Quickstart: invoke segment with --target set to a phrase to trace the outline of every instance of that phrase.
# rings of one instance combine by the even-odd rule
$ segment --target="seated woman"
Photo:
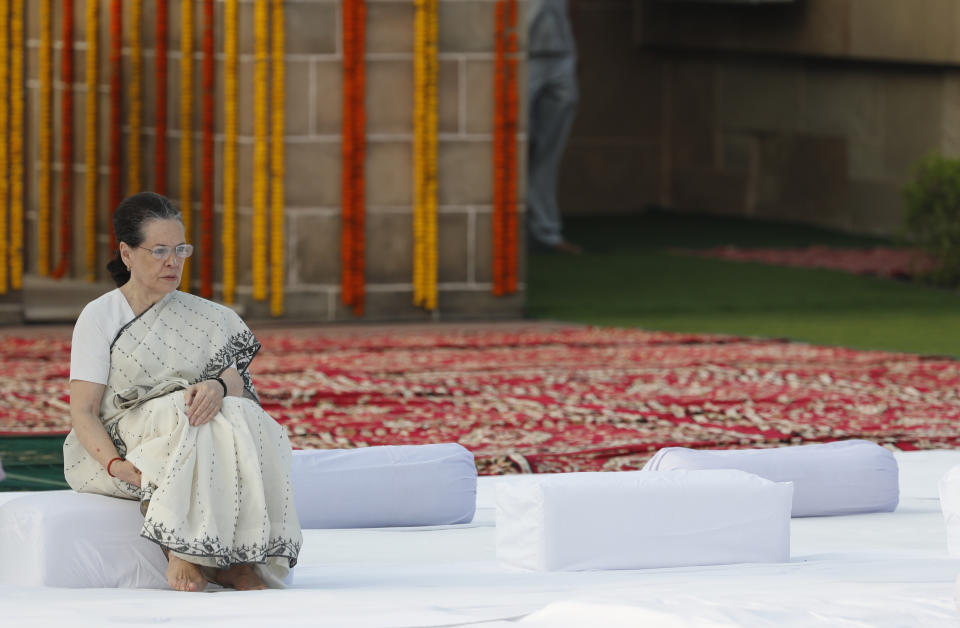
[[[113,224],[120,250],[107,267],[119,287],[88,304],[78,318],[73,335],[70,380],[70,408],[73,427],[64,444],[65,476],[73,490],[139,500],[144,522],[140,535],[157,543],[168,556],[167,580],[172,588],[184,591],[202,591],[209,580],[244,591],[278,585],[297,559],[302,540],[289,477],[291,450],[286,431],[261,409],[248,368],[261,345],[233,310],[178,290],[185,260],[194,250],[186,241],[181,214],[165,196],[147,192],[126,198],[115,210]]]

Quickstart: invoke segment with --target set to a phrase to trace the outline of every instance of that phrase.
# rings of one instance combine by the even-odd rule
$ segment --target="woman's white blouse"
[[[77,319],[73,333],[71,352],[70,380],[81,380],[103,385],[107,384],[110,366],[110,347],[118,332],[128,323],[135,318],[135,314],[123,294],[117,288],[97,298],[86,305]]]

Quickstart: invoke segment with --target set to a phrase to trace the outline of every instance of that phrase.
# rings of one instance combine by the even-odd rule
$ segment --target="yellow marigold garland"
[[[416,0],[415,4],[414,107],[414,304],[433,311],[437,305],[437,78],[438,72],[437,49],[437,0]]]
[[[50,274],[50,258],[52,197],[51,180],[53,146],[52,141],[52,87],[53,77],[52,56],[53,52],[52,37],[52,19],[51,0],[41,0],[40,13],[39,77],[40,83],[39,158],[40,166],[38,180],[37,257],[38,261],[37,271],[42,277]]]
[[[237,168],[237,61],[238,57],[237,38],[237,0],[226,0],[224,7],[224,89],[225,93],[224,112],[224,129],[225,133],[223,175],[223,217],[221,238],[223,254],[223,277],[222,290],[224,302],[230,304],[235,303],[236,285],[236,234]]]
[[[9,130],[9,20],[10,0],[0,0],[0,294],[5,294],[9,288],[8,259],[9,243],[8,239],[9,201],[8,197],[9,173],[8,168]]]
[[[24,95],[23,91],[24,73],[24,0],[14,0],[11,22],[12,32],[11,107],[11,242],[10,259],[12,288],[18,290],[22,288],[23,264],[23,219],[24,215],[23,206],[23,142]]]
[[[99,0],[86,0],[86,38],[87,46],[85,70],[86,103],[85,120],[85,220],[85,273],[88,281],[95,281],[97,249],[96,242],[97,233],[98,185],[98,142],[99,136],[97,127],[99,94],[98,89],[98,49],[99,27],[98,23],[99,7]]]
[[[267,81],[268,59],[268,7],[267,0],[256,0],[254,11],[255,58],[254,75],[254,133],[253,216],[252,220],[253,256],[252,262],[253,298],[257,300],[265,300],[267,296],[267,228],[268,158],[267,135]]]
[[[194,35],[193,0],[184,0],[181,4],[181,56],[180,63],[181,75],[180,96],[180,122],[181,129],[180,152],[180,207],[183,217],[187,242],[191,241],[192,211],[192,118],[193,100],[192,96],[193,86],[193,43]],[[190,292],[190,259],[186,258],[184,265],[181,284],[181,291]]]
[[[285,95],[284,40],[284,23],[283,0],[273,0],[272,26],[273,50],[272,79],[271,84],[273,92],[272,112],[271,201],[271,315],[282,316],[284,307],[284,186],[284,99]]]
[[[127,194],[131,195],[141,191],[141,142],[142,120],[142,87],[143,73],[141,28],[142,30],[142,0],[130,0],[129,30],[130,46],[130,79],[128,91],[129,107],[128,121],[129,129],[127,159],[128,177]]]

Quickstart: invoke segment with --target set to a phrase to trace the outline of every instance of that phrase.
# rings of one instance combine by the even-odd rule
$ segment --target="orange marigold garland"
[[[9,175],[8,167],[9,145],[9,26],[10,0],[0,0],[0,294],[5,294],[8,290],[9,279],[8,266],[9,241],[8,239],[9,201],[8,193]]]
[[[237,60],[238,56],[237,27],[237,0],[225,0],[224,13],[224,90],[225,94],[224,113],[224,131],[225,135],[223,165],[223,222],[221,238],[223,257],[223,284],[222,291],[224,303],[234,304],[236,287],[236,225],[237,161]]]
[[[192,169],[193,153],[192,149],[193,71],[193,43],[194,33],[193,10],[193,0],[183,0],[181,7],[181,55],[180,64],[181,84],[180,119],[181,127],[180,150],[180,204],[187,242],[192,240]],[[184,262],[181,284],[181,290],[189,293],[191,284],[190,277],[191,266],[189,257]]]
[[[282,316],[284,305],[284,255],[285,251],[284,234],[284,132],[285,122],[284,115],[285,79],[284,56],[284,23],[283,0],[274,0],[272,20],[273,53],[272,78],[273,101],[272,105],[271,172],[271,312],[272,316]]]
[[[122,199],[122,105],[123,72],[122,61],[122,26],[123,0],[112,0],[110,28],[111,44],[109,60],[111,68],[110,91],[110,125],[109,140],[110,144],[109,167],[109,197],[107,211],[109,215]],[[115,242],[110,249],[116,247]]]
[[[53,45],[51,0],[40,0],[40,28],[39,71],[40,75],[39,152],[38,197],[37,244],[38,273],[42,276],[50,275],[50,224],[52,208],[51,180],[53,147],[52,136],[52,85],[53,81],[52,64]]]
[[[253,298],[257,300],[265,300],[267,296],[267,238],[268,234],[267,213],[268,178],[267,115],[267,96],[269,15],[267,0],[256,0],[254,7],[254,51],[255,56],[254,75],[254,153],[252,230],[253,244],[252,266]]]
[[[167,138],[167,88],[168,60],[167,56],[168,6],[168,0],[156,0],[156,23],[155,36],[156,40],[155,63],[155,135],[154,158],[154,174],[153,189],[160,194],[166,194]]]
[[[60,198],[60,260],[52,274],[57,278],[63,277],[69,270],[72,251],[72,176],[73,154],[73,125],[72,121],[73,111],[73,29],[74,25],[73,10],[73,0],[63,0],[62,9],[63,23],[61,70],[62,95],[61,102],[61,149]]]
[[[341,266],[341,287],[343,303],[352,307],[355,315],[362,316],[364,305],[364,278],[365,180],[364,173],[365,151],[365,109],[364,104],[365,78],[364,52],[366,8],[363,0],[343,0],[344,88],[342,133]]]
[[[98,85],[98,72],[99,4],[98,0],[87,0],[86,11],[86,39],[87,43],[85,71],[86,102],[85,119],[85,175],[84,179],[85,207],[84,217],[85,245],[85,272],[87,280],[92,282],[96,279],[98,187],[99,180],[98,165],[98,104],[99,100]],[[110,209],[107,213],[109,225]]]
[[[414,304],[433,311],[437,306],[437,260],[438,254],[437,231],[437,92],[438,62],[437,57],[438,5],[437,0],[416,0],[415,4],[414,89]]]
[[[517,4],[516,0],[499,0],[496,6],[495,69],[494,102],[494,191],[493,224],[493,293],[498,296],[516,292],[517,254],[516,184],[517,170],[516,145],[517,139]]]
[[[203,93],[202,114],[202,171],[201,214],[201,250],[200,295],[206,298],[211,298],[213,294],[213,235],[214,173],[214,63],[214,0],[204,0],[204,30],[202,43],[203,51],[203,64],[202,87]]]
[[[12,57],[11,74],[11,182],[10,187],[11,201],[11,245],[10,249],[11,287],[15,290],[22,289],[23,267],[23,248],[24,232],[23,228],[24,208],[23,204],[24,144],[23,130],[24,106],[24,0],[13,0],[11,20],[11,53]]]
[[[130,78],[128,90],[129,112],[129,133],[127,149],[127,171],[128,175],[127,194],[131,195],[141,191],[141,143],[142,121],[142,40],[141,36],[142,20],[142,0],[130,0],[129,30],[130,46]]]

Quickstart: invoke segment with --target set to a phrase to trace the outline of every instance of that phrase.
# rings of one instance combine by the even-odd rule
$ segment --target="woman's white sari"
[[[177,291],[170,293],[120,330],[111,347],[109,375],[99,416],[121,455],[142,471],[142,489],[113,478],[87,453],[72,430],[64,444],[65,476],[73,490],[140,500],[145,520],[140,534],[188,561],[208,567],[223,568],[236,563],[254,563],[267,583],[275,587],[295,563],[302,541],[289,476],[291,449],[285,430],[261,409],[248,368],[261,345],[234,311],[196,296]],[[191,427],[187,418],[184,391],[190,384],[219,375],[234,364],[244,381],[244,397],[225,397],[220,412],[206,424]]]

